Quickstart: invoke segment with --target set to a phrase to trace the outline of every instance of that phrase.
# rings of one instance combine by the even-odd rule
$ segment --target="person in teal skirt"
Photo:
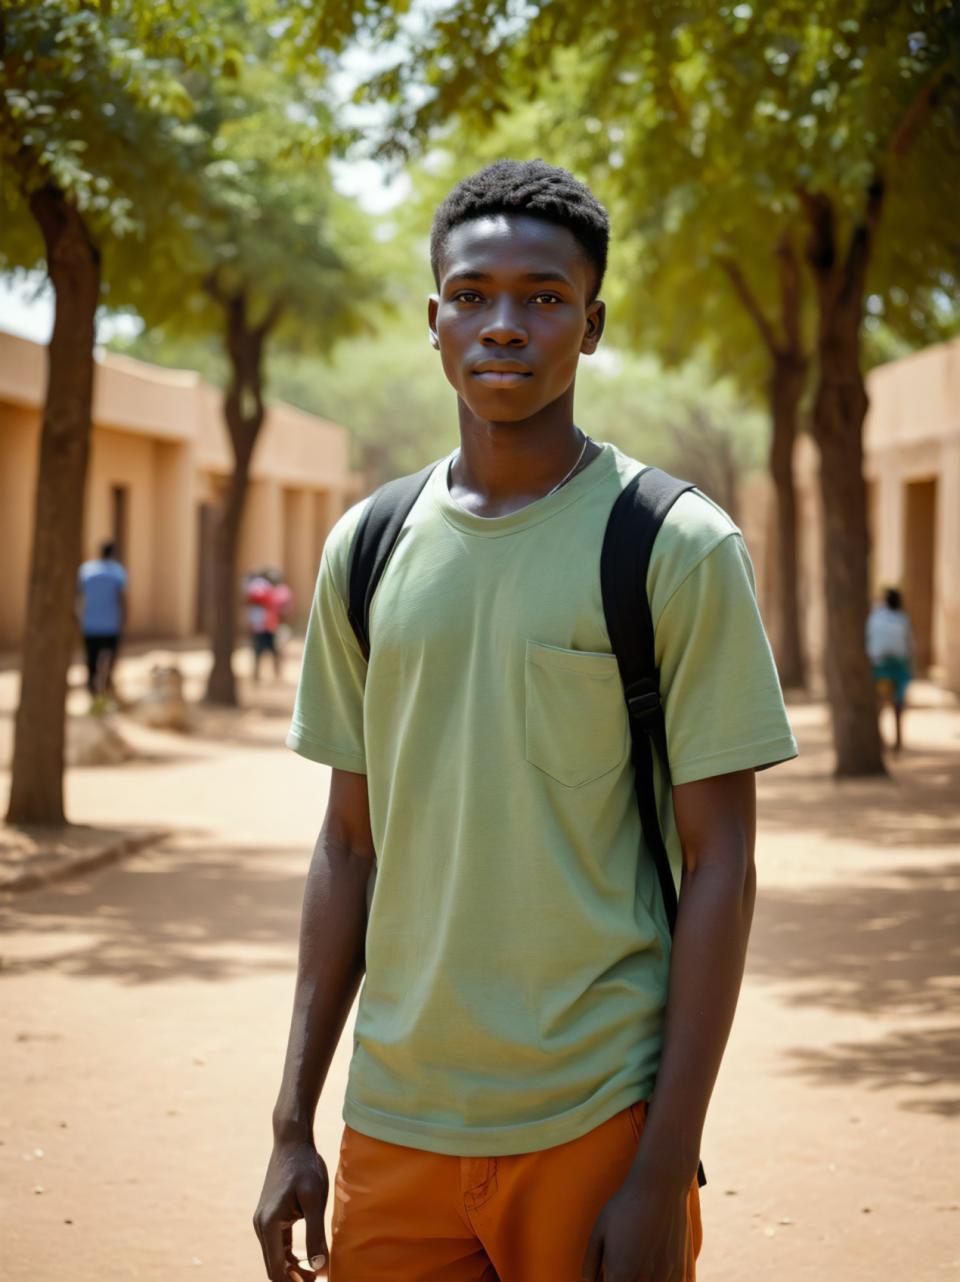
[[[915,644],[910,618],[904,609],[900,590],[888,587],[868,617],[866,631],[866,648],[880,700],[880,706],[889,701],[893,707],[895,723],[894,751],[899,752],[902,747],[902,719],[908,685],[913,675]]]

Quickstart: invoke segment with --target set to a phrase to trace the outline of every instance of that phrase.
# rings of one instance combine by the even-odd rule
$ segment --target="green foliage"
[[[640,357],[621,352],[607,353],[607,359],[582,360],[578,380],[579,421],[591,433],[614,443],[633,456],[665,468],[688,473],[697,460],[691,457],[701,449],[714,447],[739,474],[755,471],[763,466],[766,430],[765,415],[746,401],[732,379],[718,379],[707,363],[699,358],[674,368],[666,368],[653,356]]]
[[[359,264],[375,261],[369,222],[353,204],[335,195],[328,173],[329,148],[335,132],[322,75],[302,73],[294,80],[276,58],[272,42],[248,39],[241,63],[224,75],[193,78],[197,122],[204,135],[194,159],[204,199],[203,215],[191,224],[191,251],[177,275],[163,282],[147,280],[134,302],[149,324],[163,323],[197,335],[224,331],[224,306],[242,297],[250,326],[268,325],[272,339],[289,348],[320,350],[367,325],[366,311],[376,294],[373,273]]]
[[[866,187],[879,174],[888,190],[882,235],[869,278],[868,331],[883,324],[913,344],[933,341],[956,329],[956,313],[944,300],[956,295],[960,250],[954,227],[960,192],[956,139],[960,110],[960,6],[938,0],[879,6],[867,0],[820,0],[816,3],[624,6],[616,0],[536,0],[519,8],[504,0],[457,0],[423,30],[398,41],[397,62],[368,84],[369,97],[390,96],[395,112],[381,152],[409,154],[439,141],[452,155],[454,177],[499,154],[542,155],[586,177],[611,210],[615,235],[607,297],[633,343],[674,362],[706,347],[721,370],[735,371],[746,388],[761,388],[769,362],[754,323],[731,288],[724,263],[735,262],[779,341],[776,247],[785,238],[802,255],[807,229],[798,191],[822,192],[830,198],[838,220],[837,253],[841,254],[863,213]],[[812,320],[809,298],[802,314],[809,343]]]
[[[0,105],[0,206],[4,224],[0,270],[43,267],[43,246],[27,203],[31,190],[52,182],[80,210],[95,245],[102,250],[105,301],[114,308],[133,307],[151,324],[174,324],[200,332],[224,329],[223,312],[215,299],[244,295],[252,325],[274,315],[274,329],[289,344],[324,344],[365,325],[364,308],[372,296],[371,279],[347,266],[369,256],[369,229],[360,214],[333,194],[327,174],[329,147],[336,133],[327,103],[324,60],[301,49],[298,76],[290,74],[293,44],[273,39],[259,20],[266,15],[289,35],[303,18],[302,5],[223,0],[203,6],[190,0],[115,0],[98,4],[39,2],[3,5],[0,44],[4,75]],[[329,14],[330,38],[342,41],[353,27],[346,2]]]
[[[196,215],[199,199],[192,162],[199,135],[194,119],[194,103],[184,83],[181,54],[188,45],[195,63],[207,54],[207,45],[196,37],[196,13],[186,6],[123,3],[98,5],[40,0],[26,4],[5,3],[0,14],[0,210],[4,227],[0,256],[0,269],[42,266],[44,248],[27,204],[31,192],[50,183],[64,192],[82,215],[95,244],[112,248],[104,257],[105,289],[118,304],[126,301],[132,271],[145,268],[144,245],[150,244],[149,260],[168,273],[188,250],[182,230]]]

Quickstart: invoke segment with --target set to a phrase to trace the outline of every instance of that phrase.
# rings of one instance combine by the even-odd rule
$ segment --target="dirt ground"
[[[174,829],[172,839],[109,868],[0,904],[0,1182],[3,1276],[13,1282],[190,1281],[204,1276],[258,1282],[264,1275],[250,1220],[261,1183],[291,999],[301,883],[325,802],[328,774],[281,747],[292,687],[267,685],[244,714],[206,718],[189,738],[129,728],[140,757],[125,766],[70,771],[67,802],[77,822]],[[889,780],[838,784],[831,779],[826,717],[817,703],[792,707],[802,758],[760,777],[759,902],[744,993],[705,1135],[704,1245],[699,1274],[706,1281],[933,1282],[960,1275],[960,1044],[956,1015],[960,969],[960,709],[931,687],[918,686],[906,727],[908,747]],[[333,1164],[347,1059],[342,1046],[318,1116],[317,1142]],[[9,720],[15,694],[12,673],[0,673],[0,725]],[[126,680],[140,684],[153,655],[127,660]],[[203,656],[184,654],[194,691],[202,674]]]

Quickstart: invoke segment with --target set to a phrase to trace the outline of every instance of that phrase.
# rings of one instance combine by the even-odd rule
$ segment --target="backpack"
[[[652,615],[645,586],[654,541],[668,512],[680,495],[694,488],[693,484],[677,479],[655,467],[647,467],[629,482],[614,502],[607,522],[600,563],[602,601],[606,625],[622,681],[631,733],[635,788],[643,836],[654,861],[671,936],[675,929],[678,903],[677,891],[660,827],[652,755],[657,752],[662,778],[670,784],[665,717],[660,697]],[[348,618],[365,658],[370,654],[369,618],[371,603],[403,524],[437,465],[433,463],[416,473],[387,482],[372,494],[356,530],[351,549],[348,594]],[[701,1187],[706,1181],[701,1164],[697,1177]]]

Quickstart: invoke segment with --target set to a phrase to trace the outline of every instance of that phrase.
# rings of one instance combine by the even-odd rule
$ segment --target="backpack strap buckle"
[[[652,677],[644,677],[632,683],[625,690],[625,697],[630,718],[634,722],[644,727],[650,722],[660,716],[662,709],[659,688],[659,673]]]

